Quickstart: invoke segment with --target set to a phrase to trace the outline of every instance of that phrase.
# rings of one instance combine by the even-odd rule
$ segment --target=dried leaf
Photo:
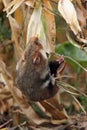
[[[15,0],[11,1],[8,5],[7,7],[7,4],[5,8],[4,11],[8,11],[15,3],[17,0]],[[3,0],[3,4],[4,3],[6,2]]]
[[[39,2],[37,2],[32,15],[28,25],[27,32],[27,36],[26,45],[28,43],[30,38],[33,36],[38,36],[39,40],[40,40],[45,51],[48,53],[52,52],[52,48],[50,43],[51,41],[50,42],[47,36],[46,38],[47,32],[45,31],[49,28],[46,28],[45,23],[45,22],[43,22],[43,20],[44,19],[44,20],[45,21],[47,20],[45,19],[43,17],[42,14],[42,4]]]
[[[8,12],[7,17],[15,11],[25,0],[15,0],[13,1],[9,4],[7,9],[4,9],[4,11],[5,11],[12,7],[13,5],[13,8]]]
[[[0,77],[1,83],[2,83],[5,85],[3,86],[4,85],[0,86],[0,113],[2,113],[3,114],[6,110],[10,110],[10,108],[14,103],[14,101],[11,94],[5,81],[2,74],[1,72]],[[4,70],[6,71],[5,68]],[[1,61],[0,63],[1,65]],[[3,63],[3,65],[4,65],[4,64]]]
[[[39,32],[37,34],[39,38],[39,40],[40,40],[43,47],[46,53],[47,52],[49,55],[52,51],[52,50],[49,42],[46,36],[46,32],[44,30],[44,26],[42,22],[40,22],[40,24],[37,32]]]
[[[37,36],[38,29],[40,24],[41,16],[42,9],[41,4],[42,3],[37,2],[32,15],[29,22],[27,30],[27,38],[26,43],[27,45],[29,41],[32,36]]]
[[[45,30],[46,31],[45,33],[49,44],[50,44],[51,51],[54,52],[55,49],[56,27],[55,27],[55,19],[54,19],[54,16],[53,13],[51,13],[49,10],[52,10],[53,11],[53,9],[49,1],[46,0],[42,0],[43,8],[42,8],[43,9],[42,12],[43,14],[42,14],[44,18],[45,21],[45,24],[46,24],[46,30]],[[48,9],[50,9],[48,10]]]
[[[42,118],[36,113],[34,111],[30,106],[28,111],[26,111],[26,114],[29,114],[29,119],[30,119],[35,123],[39,125],[43,123],[45,123],[49,122],[49,120]]]
[[[20,30],[19,32],[19,26],[16,20],[10,15],[8,17],[11,28],[12,32],[12,39],[14,42],[14,47],[15,51],[16,63],[18,61],[21,56],[23,50],[22,49],[19,45],[20,32],[19,34]],[[8,2],[4,0],[3,1],[3,3],[5,7],[8,5]],[[8,14],[8,9],[7,12]]]
[[[34,0],[28,0],[30,1],[26,0],[15,0],[11,1],[8,5],[7,4],[4,10],[5,11],[7,11],[8,12],[7,17],[10,15],[17,9],[24,3],[29,6],[33,7],[34,5]],[[3,0],[3,1],[4,1],[5,0]]]
[[[19,46],[20,40],[19,42],[20,37],[20,33],[19,29],[20,31],[19,26],[17,22],[13,17],[9,16],[10,24],[11,24],[12,34],[12,39],[14,42],[13,46],[14,44],[15,56],[17,62],[19,60],[21,56],[23,51],[20,45]]]
[[[34,7],[35,3],[35,0],[28,0],[26,1],[25,2],[25,3],[27,6]]]
[[[77,14],[76,9],[75,9],[73,4],[71,4],[73,3],[69,1],[71,0],[59,0],[58,7],[58,9],[61,14],[66,21],[68,25],[69,24],[70,27],[74,34],[75,34],[78,41],[79,42],[81,42],[79,43],[84,45],[79,45],[84,48],[85,47],[87,46],[87,39],[84,38],[84,33],[83,33],[78,21],[77,16]],[[81,8],[81,3],[80,6]]]
[[[58,120],[66,119],[66,117],[64,113],[59,110],[53,105],[46,101],[42,102],[41,103],[44,107],[49,114],[50,112],[50,116],[51,115],[53,119]]]
[[[58,7],[58,9],[61,14],[66,21],[68,25],[69,24],[71,29],[74,33],[76,36],[80,31],[81,33],[81,28],[78,21],[76,11],[73,4],[71,4],[73,3],[69,1],[71,0],[59,0]]]

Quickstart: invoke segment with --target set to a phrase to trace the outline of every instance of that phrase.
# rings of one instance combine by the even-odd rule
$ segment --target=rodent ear
[[[24,63],[26,61],[27,53],[25,51],[24,54],[23,54],[21,62]]]
[[[35,55],[33,57],[33,64],[39,64],[41,60],[40,54],[39,53],[35,53]]]

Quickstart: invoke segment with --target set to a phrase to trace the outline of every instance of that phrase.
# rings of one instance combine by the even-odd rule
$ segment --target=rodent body
[[[53,96],[57,93],[58,89],[58,88],[55,83],[55,78],[51,76],[50,72],[49,61],[47,57],[46,53],[43,49],[42,45],[39,42],[38,38],[36,37],[35,37],[30,40],[30,45],[26,48],[22,57],[18,63],[17,66],[17,76],[16,81],[17,85],[22,92],[29,100],[36,101],[41,101],[49,98]]]

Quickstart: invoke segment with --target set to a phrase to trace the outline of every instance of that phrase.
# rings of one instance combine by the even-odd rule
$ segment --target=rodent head
[[[34,64],[36,62],[37,64],[40,60],[40,57],[42,61],[42,58],[46,60],[47,60],[47,56],[45,50],[44,51],[43,47],[40,42],[38,38],[39,37],[32,37],[30,40],[30,45],[32,52],[31,52],[33,59]]]
[[[33,66],[38,68],[39,65],[39,67],[42,66],[46,66],[44,65],[48,64],[48,60],[45,50],[44,51],[43,47],[40,42],[38,38],[39,37],[32,37],[30,40],[28,45],[27,45],[25,50],[21,58],[17,64],[16,69],[17,70],[21,68],[19,67],[22,67],[26,64],[33,65]]]

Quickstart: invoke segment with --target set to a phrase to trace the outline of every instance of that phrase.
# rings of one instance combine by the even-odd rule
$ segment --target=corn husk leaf
[[[32,15],[29,22],[27,30],[27,38],[26,43],[27,45],[31,37],[37,35],[38,29],[40,24],[41,16],[42,8],[40,3],[37,3]]]
[[[5,7],[4,11],[8,11],[7,17],[10,15],[17,9],[24,3],[29,6],[33,7],[34,3],[34,0],[33,1],[31,0],[27,1],[29,0],[25,1],[27,0],[14,0],[12,1]]]
[[[42,7],[41,2],[37,2],[36,7],[35,7],[32,15],[29,22],[27,30],[27,37],[26,44],[28,44],[31,37],[34,36],[38,36],[39,40],[41,41],[42,45],[46,51],[46,52],[50,53],[51,52],[51,48],[47,38],[46,35],[45,27],[44,26],[42,20]]]
[[[73,3],[69,1],[71,0],[59,0],[58,7],[58,9],[61,14],[66,21],[68,25],[69,23],[69,25],[71,29],[74,33],[75,35],[79,34],[77,33],[82,31],[81,30],[77,17],[76,11],[73,4],[71,4]]]
[[[14,44],[15,53],[15,61],[17,62],[21,56],[23,50],[22,49],[19,45],[20,31],[19,32],[20,29],[18,24],[16,20],[10,15],[8,17],[11,28],[12,34],[12,39],[14,42],[13,46]],[[8,5],[8,2],[4,0],[3,1],[3,3],[5,7]],[[7,12],[8,14],[8,9]]]
[[[46,110],[46,112],[47,112],[51,115],[52,119],[56,120],[60,120],[65,119],[67,118],[65,114],[61,111],[55,107],[55,106],[50,103],[46,101],[45,101],[41,103],[42,107],[43,105]]]
[[[43,8],[42,9],[43,16],[45,20],[45,26],[46,26],[46,36],[48,38],[48,42],[49,42],[51,49],[54,52],[55,49],[56,27],[55,26],[57,26],[55,25],[55,19],[54,19],[54,16],[53,13],[50,12],[49,10],[53,11],[53,9],[49,1],[46,1],[46,0],[42,0]],[[48,10],[48,9],[50,9]]]
[[[58,7],[58,9],[61,14],[67,23],[70,27],[73,32],[77,38],[80,43],[81,41],[84,45],[82,46],[87,46],[87,39],[85,39],[83,34],[82,30],[78,21],[77,14],[76,10],[74,6],[70,0],[59,0]]]

